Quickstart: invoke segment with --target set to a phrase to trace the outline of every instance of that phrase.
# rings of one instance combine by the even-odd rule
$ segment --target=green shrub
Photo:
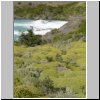
[[[30,2],[29,5],[30,6],[33,4]]]
[[[51,34],[55,34],[59,32],[59,30],[57,29],[53,29],[51,32]]]
[[[28,33],[26,34],[22,33],[19,37],[19,41],[18,39],[19,43],[19,44],[23,45],[21,44],[28,46],[33,46],[40,45],[42,41],[41,39],[41,35],[33,35],[35,34],[31,31],[33,30],[28,30]]]
[[[21,5],[21,2],[18,2],[19,5]]]
[[[59,54],[57,54],[56,57],[56,61],[61,62],[63,61],[62,56]]]
[[[17,98],[34,98],[39,97],[44,95],[41,89],[42,88],[37,87],[39,88],[33,86],[29,86],[21,85],[22,86],[18,86],[14,88],[14,97]]]
[[[48,62],[52,62],[53,61],[53,57],[49,57],[47,56],[46,58]]]
[[[48,77],[47,77],[42,81],[42,85],[44,92],[46,95],[52,92],[53,92],[53,81]]]
[[[15,72],[14,73],[14,86],[22,85],[22,80],[20,76]]]

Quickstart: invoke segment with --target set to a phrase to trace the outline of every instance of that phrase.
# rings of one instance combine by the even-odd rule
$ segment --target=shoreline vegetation
[[[33,30],[28,30],[29,34],[24,34],[22,33],[17,41],[14,41],[14,98],[85,98],[86,96],[86,2],[74,2],[62,3],[60,6],[58,2],[53,3],[52,1],[52,6],[47,2],[42,4],[38,1],[39,2],[29,2],[25,3],[21,2],[14,2],[14,18],[20,19],[22,18],[24,19],[31,18],[35,20],[41,18],[41,19],[52,20],[65,20],[69,21],[69,22],[61,27],[62,28],[52,30],[52,31],[42,36],[40,35],[36,35],[31,31]]]

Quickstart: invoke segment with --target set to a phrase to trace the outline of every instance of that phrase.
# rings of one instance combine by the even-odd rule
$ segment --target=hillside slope
[[[26,2],[22,2],[18,3],[19,2],[14,2],[14,18],[18,18],[31,19],[44,19],[48,20],[46,19],[53,20],[68,20],[66,19],[70,16],[76,15],[80,15],[85,16],[86,3],[84,2],[49,2],[51,3],[47,2],[29,2],[30,3]],[[29,4],[31,3],[31,5]]]
[[[86,96],[86,3],[84,2],[66,2],[62,2],[63,4],[58,3],[60,2],[51,2],[53,3],[47,2],[41,2],[44,3],[38,2],[30,4],[30,2],[23,2],[25,3],[19,2],[14,2],[15,6],[14,13],[14,18],[17,18],[22,19],[20,18],[29,19],[37,19],[58,20],[64,20],[68,21],[68,23],[64,25],[59,29],[55,29],[45,35],[41,36],[42,35],[34,35],[32,31],[33,30],[29,30],[29,34],[22,34],[17,42],[14,42],[14,93],[14,97],[17,98],[85,98]]]
[[[60,44],[48,44],[41,46],[32,47],[18,46],[14,46],[14,97],[17,98],[23,98],[27,97],[32,98],[74,98],[85,98],[86,92],[86,68],[86,46],[85,42],[77,41],[78,42],[73,42],[70,44],[64,44],[66,45]]]
[[[50,32],[49,32],[45,35],[43,37],[44,40],[49,40],[54,39],[52,38],[62,35],[64,35],[66,38],[70,32],[73,32],[79,29],[80,28],[82,23],[83,23],[85,22],[82,22],[86,20],[85,16],[70,16],[68,19],[68,23],[64,25],[59,29],[56,29]],[[83,27],[87,27],[86,26],[84,23],[85,26]],[[85,36],[85,35],[83,32],[84,36]],[[85,30],[84,29],[84,31],[85,31]]]

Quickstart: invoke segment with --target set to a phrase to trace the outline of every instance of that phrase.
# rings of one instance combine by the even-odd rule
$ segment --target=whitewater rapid
[[[25,33],[29,33],[27,31],[27,29],[32,29],[34,34],[38,34],[42,35],[46,34],[46,33],[51,31],[53,29],[57,29],[64,25],[65,24],[69,22],[65,21],[53,20],[43,20],[39,19],[41,20],[31,20],[27,21],[23,20],[16,20],[14,23],[14,34],[19,35],[23,32]]]

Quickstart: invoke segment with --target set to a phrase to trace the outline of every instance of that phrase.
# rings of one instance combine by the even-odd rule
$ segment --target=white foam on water
[[[33,32],[34,34],[38,34],[42,35],[46,34],[46,33],[51,31],[51,30],[56,28],[57,29],[64,25],[65,24],[69,22],[65,21],[53,20],[51,21],[47,20],[43,20],[39,19],[41,20],[33,20],[32,22],[24,23],[14,23],[14,26],[20,26],[28,28],[27,29],[31,27],[33,28]],[[14,34],[20,34],[18,32],[14,31]]]
[[[14,30],[14,34],[17,35],[21,34],[20,33],[19,31]]]

